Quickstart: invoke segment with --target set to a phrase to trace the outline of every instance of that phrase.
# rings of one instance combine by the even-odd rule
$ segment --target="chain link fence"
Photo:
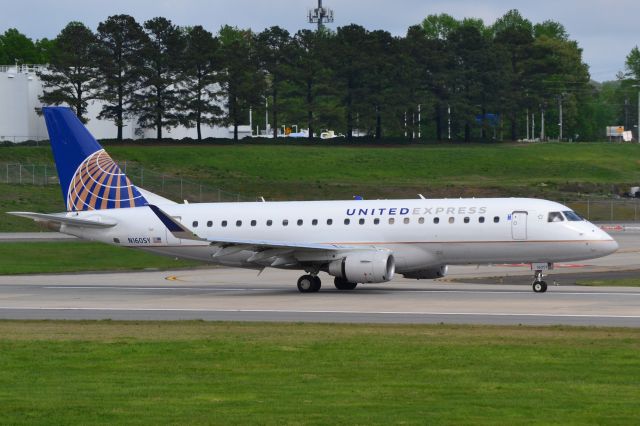
[[[135,184],[159,195],[180,202],[184,200],[192,202],[236,202],[259,201],[257,197],[249,197],[242,194],[227,191],[177,177],[159,173],[146,169],[135,163],[123,162],[119,166]],[[593,198],[578,200],[557,200],[570,207],[579,214],[591,221],[621,221],[625,222],[634,221],[640,221],[640,199],[630,198],[617,198],[597,199]],[[18,164],[0,163],[0,183],[10,184],[55,185],[59,184],[55,166],[45,164]]]
[[[208,186],[179,177],[172,176],[155,172],[133,163],[124,162],[119,164],[122,170],[136,185],[162,196],[180,202],[186,200],[192,202],[236,202],[259,201],[257,197],[249,197],[242,194]],[[11,184],[52,185],[58,185],[59,181],[54,165],[37,164],[0,163],[0,183]]]

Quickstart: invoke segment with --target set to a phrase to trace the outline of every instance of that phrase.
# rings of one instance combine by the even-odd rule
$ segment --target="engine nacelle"
[[[406,278],[411,279],[435,279],[444,277],[448,271],[448,265],[441,265],[436,267],[405,273],[402,275]]]
[[[353,283],[380,283],[389,281],[393,279],[395,272],[395,260],[391,253],[383,251],[368,251],[366,252],[357,252],[349,254],[342,259],[333,261],[329,265],[328,270],[329,274],[346,280]]]

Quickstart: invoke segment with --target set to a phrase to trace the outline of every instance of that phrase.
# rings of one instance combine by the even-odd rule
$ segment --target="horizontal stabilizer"
[[[63,224],[70,226],[96,228],[108,228],[117,225],[115,221],[98,217],[95,219],[87,219],[67,216],[67,213],[55,214],[50,214],[27,212],[7,212],[12,215],[32,219],[38,222],[59,224]]]

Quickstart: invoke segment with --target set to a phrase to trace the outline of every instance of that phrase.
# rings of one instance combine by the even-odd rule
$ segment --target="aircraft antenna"
[[[308,22],[313,24],[317,24],[318,31],[321,31],[324,27],[324,23],[334,23],[334,14],[333,10],[322,6],[322,0],[318,0],[318,4],[317,8],[308,10]]]

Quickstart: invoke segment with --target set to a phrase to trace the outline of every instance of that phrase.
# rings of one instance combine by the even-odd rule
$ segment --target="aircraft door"
[[[512,213],[511,225],[512,235],[513,240],[527,240],[527,223],[528,213],[525,211],[517,211]]]

